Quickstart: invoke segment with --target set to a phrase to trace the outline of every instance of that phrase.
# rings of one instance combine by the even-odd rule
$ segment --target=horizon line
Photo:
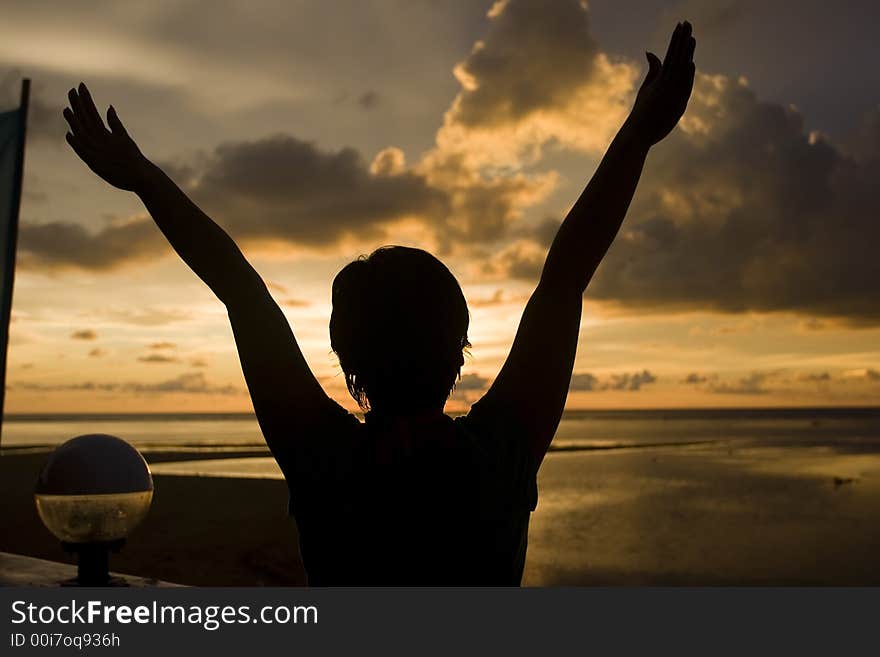
[[[642,407],[638,408],[624,407],[582,408],[564,409],[563,415],[569,413],[611,413],[702,412],[725,412],[762,411],[766,412],[795,411],[880,411],[880,405],[794,405],[762,406],[718,406]],[[223,417],[257,417],[253,411],[122,411],[67,412],[63,411],[33,412],[7,412],[2,415],[2,420],[36,419],[42,417],[91,417],[100,416],[123,417],[147,417],[164,418],[185,416],[200,417],[212,416]],[[449,415],[465,414],[465,411],[457,413],[453,411],[445,413]],[[351,414],[363,416],[364,412],[358,411]]]

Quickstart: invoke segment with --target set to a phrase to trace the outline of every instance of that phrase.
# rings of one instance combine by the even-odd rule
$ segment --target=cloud
[[[104,356],[107,352],[99,348],[94,348],[88,352],[88,356],[94,358],[99,358]]]
[[[162,165],[206,212],[230,231],[237,241],[253,244],[293,244],[325,249],[347,239],[371,243],[386,238],[391,225],[413,219],[425,226],[443,227],[449,216],[450,201],[448,192],[429,184],[425,176],[407,168],[399,149],[385,149],[371,168],[359,152],[351,148],[330,152],[288,135],[277,135],[257,140],[224,143],[188,163],[179,162]],[[70,268],[105,271],[172,252],[149,218],[138,217],[91,232],[81,224],[63,221],[22,224],[20,231],[20,265],[27,269]],[[485,203],[473,211],[485,212]]]
[[[629,219],[587,293],[593,298],[646,307],[656,306],[727,311],[783,311],[843,318],[853,323],[876,324],[880,321],[880,301],[874,288],[880,277],[880,261],[875,254],[880,239],[880,197],[875,193],[880,174],[880,153],[858,160],[804,127],[803,117],[794,109],[760,101],[744,82],[722,77],[700,76],[693,103],[681,128],[652,154]]]
[[[802,373],[797,377],[799,381],[815,383],[825,383],[831,381],[832,378],[829,372],[816,373]]]
[[[571,378],[569,389],[572,391],[592,391],[598,389],[599,381],[592,373],[574,373]]]
[[[740,379],[734,383],[721,382],[719,383],[714,383],[709,386],[709,391],[713,393],[720,394],[749,395],[760,395],[769,393],[771,391],[764,385],[772,375],[762,372],[754,372],[749,375]]]
[[[546,200],[558,185],[558,172],[527,170],[539,160],[546,144],[595,153],[607,144],[629,107],[636,69],[625,62],[612,62],[592,40],[586,4],[572,0],[547,3],[536,0],[500,0],[490,8],[488,33],[475,43],[468,57],[453,69],[461,87],[436,134],[435,145],[416,166],[434,186],[447,192],[450,202],[449,218],[443,229],[440,251],[504,240],[522,217],[523,211]]]
[[[508,171],[501,173],[483,169],[468,160],[469,156],[462,152],[436,149],[426,155],[418,167],[434,187],[444,191],[448,198],[449,208],[445,219],[439,226],[438,236],[441,251],[449,250],[455,246],[471,246],[475,244],[496,242],[504,239],[521,217],[523,210],[544,200],[554,190],[559,176],[554,170],[533,175]]]
[[[336,151],[323,151],[312,143],[287,135],[277,135],[257,140],[224,143],[194,163],[167,167],[200,206],[231,231],[233,237],[253,242],[284,242],[325,248],[345,238],[352,238],[362,241],[382,238],[391,224],[411,217],[430,222],[442,222],[448,210],[448,198],[444,192],[429,185],[424,176],[409,170],[370,171],[369,165],[359,152],[349,147]]]
[[[468,298],[467,304],[471,308],[493,307],[501,305],[513,301],[505,293],[502,289],[498,288],[489,297]]]
[[[525,209],[544,200],[557,185],[556,171],[526,173],[521,168],[524,149],[530,159],[545,142],[556,140],[575,148],[598,148],[607,141],[628,105],[635,69],[628,64],[610,62],[590,36],[586,6],[573,0],[546,5],[532,0],[513,0],[496,3],[489,13],[490,30],[455,71],[462,86],[438,131],[436,146],[413,166],[407,166],[401,149],[386,147],[370,163],[356,149],[324,150],[309,142],[283,134],[250,141],[229,141],[204,154],[164,166],[198,203],[240,242],[295,245],[324,249],[349,241],[374,243],[388,238],[402,221],[413,221],[420,226],[420,237],[433,241],[440,253],[503,240]],[[23,226],[21,241],[24,267],[73,267],[102,271],[169,251],[149,221],[139,219],[91,233],[79,224],[60,222]],[[358,99],[367,108],[379,100],[376,91],[368,91]]]
[[[457,244],[493,242],[504,237],[508,228],[520,218],[522,209],[542,200],[555,187],[557,175],[554,171],[529,176],[518,172],[489,178],[470,168],[461,153],[432,152],[414,167],[408,167],[402,150],[392,147],[384,148],[370,163],[352,147],[330,152],[290,135],[277,135],[259,140],[221,144],[214,151],[191,162],[166,165],[171,174],[205,210],[226,227],[237,240],[253,243],[284,243],[325,249],[344,241],[377,242],[394,234],[393,228],[405,220],[417,223],[423,237],[433,238],[444,252]]]
[[[843,379],[863,379],[867,381],[874,382],[880,381],[880,371],[870,368],[862,368],[864,369],[852,370],[843,373]]]
[[[177,308],[169,308],[146,306],[138,308],[107,308],[93,309],[87,313],[91,316],[104,318],[111,321],[140,326],[158,326],[181,322],[191,319],[193,315],[191,311]]]
[[[81,340],[86,340],[88,341],[97,339],[97,334],[94,330],[90,329],[86,329],[82,330],[78,330],[73,332],[70,336],[72,339]]]
[[[437,142],[440,150],[466,152],[473,162],[501,162],[507,166],[521,154],[533,159],[551,139],[568,148],[595,151],[605,146],[621,122],[630,104],[637,68],[626,62],[612,60],[600,50],[592,35],[586,3],[575,0],[561,0],[551,3],[540,0],[499,0],[488,10],[489,28],[487,34],[475,43],[469,56],[455,67],[454,72],[462,87],[445,117]]]
[[[22,223],[19,233],[19,265],[28,269],[63,268],[77,268],[100,271],[110,270],[122,264],[146,259],[168,252],[168,247],[152,220],[137,218],[126,222],[108,226],[96,232],[89,231],[81,224],[59,221],[38,224]]]
[[[459,381],[455,385],[456,392],[473,391],[481,391],[486,389],[490,383],[490,379],[487,378],[474,373],[462,375]]]
[[[530,240],[519,240],[508,245],[494,255],[484,263],[482,270],[485,275],[501,278],[509,278],[536,281],[541,274],[546,256],[546,249]]]
[[[646,369],[640,372],[630,373],[614,373],[601,380],[591,373],[583,372],[573,374],[569,388],[570,391],[586,392],[615,390],[620,391],[639,391],[643,386],[656,382],[656,377]]]
[[[426,155],[410,166],[400,148],[383,148],[371,161],[355,149],[327,150],[287,134],[225,144],[171,170],[172,174],[238,241],[329,248],[346,241],[375,242],[397,235],[404,222],[415,222],[420,238],[433,238],[440,253],[470,254],[490,243],[495,252],[481,262],[484,276],[536,280],[558,222],[548,219],[528,230],[521,226],[524,212],[547,200],[561,179],[556,171],[537,168],[548,147],[598,154],[629,108],[641,66],[607,56],[591,35],[587,4],[575,1],[500,0],[489,11],[488,30],[454,70],[460,86]],[[797,109],[760,100],[743,79],[699,73],[691,103],[679,129],[653,151],[624,227],[589,287],[589,297],[641,310],[709,310],[725,312],[795,312],[817,322],[880,325],[880,302],[872,287],[880,275],[876,246],[880,241],[880,196],[874,192],[880,173],[880,108],[870,113],[846,149],[807,129]],[[72,223],[24,224],[21,231],[22,265],[104,270],[169,251],[148,220],[138,219],[92,232]]]
[[[643,385],[650,384],[656,382],[656,377],[647,370],[643,370],[642,372],[618,374],[612,375],[611,380],[605,384],[607,389],[616,390],[626,390],[635,391],[640,390]]]
[[[177,357],[156,353],[138,357],[137,360],[140,362],[158,364],[162,364],[175,363],[179,361]]]
[[[555,184],[555,172],[532,176],[517,174],[488,178],[468,168],[459,153],[430,156],[416,166],[408,168],[403,152],[393,146],[380,151],[369,165],[359,152],[349,147],[331,153],[287,134],[254,141],[228,143],[218,146],[213,153],[191,164],[171,166],[171,173],[206,211],[228,228],[235,238],[251,243],[276,242],[325,248],[346,240],[373,242],[389,237],[393,226],[408,219],[422,226],[424,236],[434,236],[443,252],[456,243],[490,242],[502,238],[507,228],[519,218],[521,209],[542,200]]]
[[[177,393],[223,395],[236,395],[242,393],[238,387],[231,385],[219,385],[209,384],[203,373],[185,373],[175,378],[155,383],[133,382],[93,382],[49,384],[37,382],[17,382],[9,385],[12,389],[44,393],[49,392],[72,392],[81,391],[90,392],[129,393],[139,395],[172,394]]]
[[[167,341],[158,341],[160,342],[155,342],[148,345],[148,348],[152,350],[170,350],[176,349],[177,345],[175,343]]]
[[[880,261],[875,252],[880,239],[880,197],[874,192],[880,176],[880,129],[872,142],[875,120],[867,121],[858,156],[804,128],[804,120],[796,109],[759,100],[744,80],[698,74],[694,95],[679,129],[653,151],[623,228],[589,287],[588,297],[647,310],[711,310],[725,312],[790,312],[860,325],[880,324],[880,300],[875,293],[875,281],[880,279]],[[534,227],[529,235],[498,252],[487,266],[497,275],[536,280],[555,227],[549,220]]]
[[[683,379],[682,383],[690,385],[698,385],[703,384],[709,381],[711,379],[707,376],[699,373],[690,373]]]

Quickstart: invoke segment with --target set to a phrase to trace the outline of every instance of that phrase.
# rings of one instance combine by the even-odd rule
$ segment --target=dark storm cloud
[[[97,334],[94,330],[90,329],[86,329],[82,330],[78,330],[73,332],[70,336],[72,339],[89,341],[97,339]]]
[[[880,176],[880,159],[856,160],[818,136],[805,134],[802,118],[795,110],[759,101],[747,87],[731,83],[721,92],[719,102],[725,116],[708,135],[678,133],[660,147],[649,166],[650,173],[636,203],[633,226],[621,236],[590,289],[590,296],[640,305],[675,305],[731,311],[790,311],[847,318],[854,322],[877,323],[880,319],[880,301],[875,291],[880,272],[877,245],[880,241],[880,199],[876,191]]]
[[[233,235],[248,240],[283,241],[314,246],[328,246],[349,235],[360,239],[383,236],[388,224],[407,217],[418,217],[433,221],[443,220],[448,208],[448,200],[445,193],[430,186],[422,176],[409,171],[388,175],[374,175],[358,151],[348,148],[333,152],[319,150],[314,144],[284,134],[254,141],[223,144],[196,166],[187,168],[171,167],[172,172],[204,209],[229,228]]]
[[[383,237],[389,224],[411,216],[436,226],[444,222],[450,205],[446,193],[429,185],[423,177],[408,170],[374,174],[360,153],[350,147],[334,152],[321,151],[313,144],[289,136],[279,135],[255,141],[220,144],[213,152],[189,165],[165,165],[168,172],[186,189],[200,206],[244,242],[283,242],[320,247],[330,246],[346,237],[368,240]],[[22,225],[20,236],[23,266],[30,268],[47,267],[73,267],[104,271],[126,263],[168,252],[167,246],[150,219],[139,219],[91,232],[78,223],[58,222]],[[480,206],[473,212],[491,210]]]
[[[165,252],[168,248],[152,221],[145,219],[138,219],[127,223],[107,227],[95,232],[88,231],[82,224],[59,221],[38,224],[24,223],[20,226],[19,237],[20,266],[30,269],[71,267],[93,270],[108,270],[128,261],[148,258]]]
[[[707,309],[728,312],[757,311],[788,311],[817,316],[837,317],[856,324],[880,324],[880,298],[875,291],[880,272],[877,246],[880,242],[880,151],[864,136],[858,157],[805,129],[802,116],[794,109],[760,101],[746,85],[724,78],[703,78],[685,120],[688,130],[679,129],[653,151],[624,227],[587,291],[590,298],[615,301],[645,309]],[[535,280],[541,259],[532,249],[508,249],[495,262],[512,276]],[[546,248],[550,224],[542,224],[534,233],[533,241]],[[873,119],[866,122],[863,132],[872,136]]]
[[[555,109],[569,102],[573,95],[590,79],[599,50],[590,32],[586,5],[576,0],[561,0],[549,4],[542,0],[510,0],[496,3],[490,13],[490,26],[485,38],[477,42],[467,59],[458,66],[456,73],[465,88],[457,103],[455,119],[462,124],[471,127],[519,120],[540,109]]]

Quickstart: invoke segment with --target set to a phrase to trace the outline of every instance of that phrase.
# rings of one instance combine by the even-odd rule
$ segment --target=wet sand
[[[532,519],[529,554],[524,581],[525,585],[879,585],[880,573],[880,455],[871,447],[783,446],[727,443],[636,449],[551,453],[541,470],[539,507]],[[187,584],[210,585],[302,585],[305,580],[297,549],[295,524],[286,514],[287,489],[278,479],[205,477],[156,474],[154,504],[146,521],[131,536],[127,546],[110,561],[115,570]],[[5,450],[0,459],[0,486],[5,504],[0,526],[0,550],[60,561],[72,561],[38,520],[30,492],[46,454]],[[145,454],[152,463],[199,458],[192,453]],[[224,454],[230,457],[257,456],[258,452]]]
[[[880,585],[880,453],[859,448],[741,446],[725,445],[552,455],[541,472],[544,491],[531,524],[529,553],[524,585]]]

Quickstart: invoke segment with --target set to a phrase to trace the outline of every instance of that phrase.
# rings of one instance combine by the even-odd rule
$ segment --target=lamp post
[[[149,468],[142,455],[125,440],[105,434],[89,434],[73,438],[55,449],[46,462],[35,487],[35,502],[39,516],[48,529],[61,541],[64,549],[78,556],[78,577],[63,584],[83,586],[101,586],[126,585],[124,580],[109,576],[109,554],[120,550],[128,534],[142,521],[149,509],[153,493],[153,483]]]

